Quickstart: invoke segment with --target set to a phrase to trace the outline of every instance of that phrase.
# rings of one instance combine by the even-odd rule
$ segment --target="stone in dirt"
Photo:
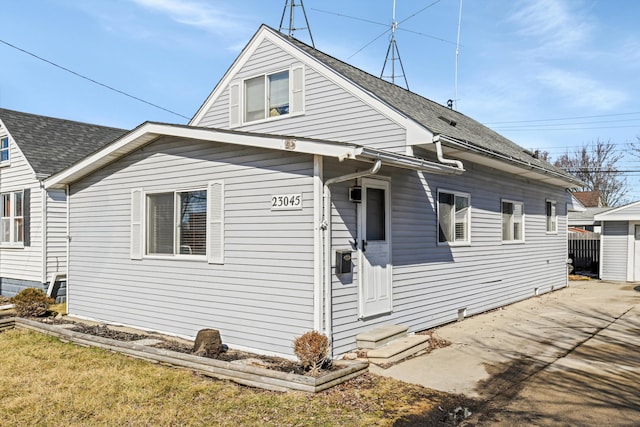
[[[223,347],[219,330],[214,329],[203,329],[198,332],[194,344],[193,350],[195,355],[209,357],[214,357],[219,355],[223,351]]]

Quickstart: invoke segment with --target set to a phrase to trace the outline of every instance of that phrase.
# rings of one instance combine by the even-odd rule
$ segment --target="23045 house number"
[[[301,194],[288,194],[286,195],[273,195],[271,199],[271,210],[293,210],[302,209],[302,199]]]

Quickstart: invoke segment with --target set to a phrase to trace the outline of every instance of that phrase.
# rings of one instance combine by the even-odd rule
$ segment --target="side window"
[[[206,255],[206,242],[207,194],[206,190],[197,190],[195,191],[159,193],[147,195],[146,254],[151,255]]]
[[[441,191],[443,192],[438,192],[438,226],[439,232],[438,243],[470,243],[470,198],[468,194]]]
[[[506,242],[511,241],[524,241],[524,211],[522,202],[503,200],[501,205],[502,221],[502,240]]]
[[[8,136],[2,136],[4,137],[0,137],[0,164],[9,162],[10,158],[9,140]]]
[[[211,264],[224,264],[224,181],[210,181],[207,188],[188,191],[177,191],[154,193],[145,193],[143,189],[134,189],[131,193],[131,259],[143,260],[145,256],[192,256],[207,260]]]
[[[2,204],[1,208],[0,225],[0,243],[25,243],[25,208],[24,191],[5,193],[0,195],[0,199]]]
[[[547,233],[557,233],[557,220],[556,205],[555,201],[546,200],[546,229]]]
[[[276,117],[289,114],[290,95],[289,78],[289,70],[276,73],[263,75],[245,80],[244,85],[244,121],[247,122],[262,120],[272,117]]]

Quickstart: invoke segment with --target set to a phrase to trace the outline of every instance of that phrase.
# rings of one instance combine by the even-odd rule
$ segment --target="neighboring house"
[[[595,220],[595,216],[613,209],[609,207],[587,207],[582,210],[573,210],[569,211],[568,220],[568,226],[596,233],[601,233],[601,226],[600,221]]]
[[[218,328],[229,346],[291,357],[294,338],[313,328],[330,336],[334,356],[354,349],[356,334],[382,325],[402,324],[417,332],[567,285],[567,212],[573,205],[570,189],[579,181],[470,118],[371,75],[263,25],[187,126],[146,123],[89,157],[46,180],[46,189],[69,188],[70,262],[68,311],[78,316],[192,337],[202,328]]]
[[[594,208],[600,208],[604,207],[604,202],[603,204],[601,192],[596,190],[597,191],[575,191],[571,194],[578,199],[581,204],[585,207],[589,208],[593,207]]]
[[[57,288],[64,281],[66,272],[67,238],[66,199],[65,189],[45,190],[42,184],[44,179],[72,164],[123,134],[123,130],[24,113],[0,108],[0,197],[2,201],[0,212],[0,295],[12,296],[26,287],[48,288],[49,284]]]
[[[600,278],[606,280],[629,281],[640,281],[640,202],[636,202],[595,215],[594,220],[602,222],[600,257]]]

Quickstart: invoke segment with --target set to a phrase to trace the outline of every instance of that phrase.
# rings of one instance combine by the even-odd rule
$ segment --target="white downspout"
[[[47,190],[45,189],[42,181],[40,181],[40,193],[42,201],[41,203],[42,207],[41,212],[41,240],[42,244],[41,253],[42,273],[41,275],[42,279],[42,283],[46,283],[47,279],[48,268],[47,258],[48,254],[47,249],[48,242],[47,235]]]
[[[332,316],[332,291],[331,258],[332,238],[331,227],[331,193],[330,186],[337,183],[376,174],[381,169],[381,160],[376,160],[372,168],[368,170],[331,178],[325,181],[323,189],[323,218],[320,226],[323,231],[323,257],[322,261],[323,269],[323,283],[325,303],[324,334],[330,339],[330,355],[333,356]]]
[[[444,156],[440,139],[441,135],[435,135],[433,138],[433,142],[435,143],[436,147],[437,158],[441,163],[446,164],[456,165],[457,169],[464,170],[464,167],[462,162],[458,160],[444,158]]]

